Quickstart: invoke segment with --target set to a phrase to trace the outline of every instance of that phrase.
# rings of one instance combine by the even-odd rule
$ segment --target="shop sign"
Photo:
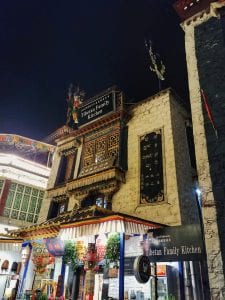
[[[46,247],[49,253],[54,256],[63,256],[64,254],[64,247],[65,247],[64,243],[61,239],[57,238],[47,238],[49,239],[45,239]]]
[[[137,257],[136,258],[134,262],[134,274],[137,281],[141,283],[145,283],[148,282],[149,279],[151,274],[151,268],[150,261],[148,257],[149,256],[142,255]]]
[[[79,127],[84,125],[90,122],[92,122],[101,117],[115,110],[115,92],[111,92],[109,93],[104,95],[93,100],[88,103],[83,105],[79,108],[78,115],[78,119]]]
[[[148,255],[151,262],[181,261],[186,261],[201,260],[203,257],[203,243],[202,238],[201,229],[199,224],[194,224],[190,225],[178,226],[159,228],[159,229],[152,230],[149,232],[148,243],[149,243],[148,248],[149,248]]]

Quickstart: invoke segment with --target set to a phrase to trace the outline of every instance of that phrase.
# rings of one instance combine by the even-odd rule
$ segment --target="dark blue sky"
[[[157,92],[158,84],[155,74],[150,71],[148,62],[149,58],[144,43],[144,38],[150,38],[154,46],[166,65],[166,82],[163,82],[164,87],[172,86],[182,98],[187,98],[187,82],[184,49],[184,35],[179,24],[179,20],[172,6],[173,0],[115,0],[111,1],[99,0],[66,0],[62,1],[52,0],[35,1],[21,0],[1,1],[0,14],[0,96],[1,103],[0,118],[0,133],[14,133],[37,139],[41,139],[65,123],[66,119],[66,96],[68,87],[71,82],[77,84],[86,91],[88,98],[115,84],[125,92],[128,102],[140,100]]]

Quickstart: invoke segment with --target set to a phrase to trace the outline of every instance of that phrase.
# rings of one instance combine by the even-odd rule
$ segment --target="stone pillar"
[[[61,154],[60,156],[59,152],[55,151],[53,158],[52,166],[48,182],[47,189],[49,189],[53,188],[55,184],[56,178],[58,171],[61,158]]]
[[[197,165],[198,176],[200,188],[202,192],[202,203],[203,223],[207,258],[209,279],[210,285],[211,299],[225,299],[225,285],[223,269],[223,262],[221,252],[221,243],[219,236],[220,234],[218,226],[218,218],[215,197],[213,190],[212,180],[210,175],[209,152],[208,154],[207,140],[204,123],[203,107],[200,90],[201,88],[199,78],[198,62],[196,56],[195,31],[195,26],[207,21],[213,16],[209,13],[201,16],[201,18],[196,18],[195,20],[184,23],[183,27],[185,31],[185,39],[186,57],[188,69],[188,75],[191,106],[195,145]]]

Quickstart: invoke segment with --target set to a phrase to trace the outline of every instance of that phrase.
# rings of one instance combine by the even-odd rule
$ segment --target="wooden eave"
[[[86,187],[96,183],[105,182],[114,179],[118,181],[123,182],[124,180],[124,172],[123,172],[119,169],[115,167],[113,168],[102,171],[99,171],[99,172],[92,175],[83,176],[83,177],[75,179],[67,183],[67,187],[68,191],[70,191],[81,188],[85,189]]]
[[[82,136],[94,130],[98,129],[103,126],[105,126],[115,121],[120,119],[124,114],[124,112],[122,109],[121,111],[117,111],[112,113],[107,114],[107,115],[96,120],[86,125],[84,125],[80,128],[77,130],[72,132],[71,135],[75,136],[77,137]]]
[[[67,189],[66,184],[62,184],[64,185],[57,186],[53,188],[49,189],[47,189],[46,193],[46,197],[54,197],[61,196],[67,193]]]
[[[47,192],[46,196],[50,198],[51,197],[57,197],[65,195],[69,192],[71,192],[75,190],[86,190],[90,188],[93,184],[101,184],[103,187],[107,182],[107,185],[110,181],[119,182],[124,182],[124,172],[118,168],[116,167],[112,167],[112,168],[105,170],[99,171],[94,174],[85,176],[71,180],[64,184],[47,190]]]
[[[124,214],[99,207],[95,205],[90,207],[75,209],[60,215],[53,219],[48,220],[42,223],[31,226],[10,231],[10,233],[8,236],[15,240],[31,240],[41,238],[47,238],[54,237],[58,235],[61,228],[67,228],[80,226],[85,225],[89,225],[104,222],[115,220],[121,220],[149,226],[149,225],[153,228],[159,228],[165,225],[145,220],[137,217]]]
[[[2,244],[13,244],[17,243],[18,244],[23,243],[23,239],[2,239],[1,237],[0,242]]]
[[[127,120],[129,118],[129,114],[124,110],[120,110],[115,112],[110,113],[105,116],[98,119],[86,125],[84,125],[80,128],[74,130],[69,133],[67,137],[73,137],[77,138],[81,137],[86,134],[94,130],[98,129],[103,126],[105,126],[113,122],[122,118]],[[57,140],[57,142],[61,142],[66,137],[62,137]]]

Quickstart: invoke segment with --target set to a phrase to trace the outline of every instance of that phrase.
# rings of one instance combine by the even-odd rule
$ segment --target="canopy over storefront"
[[[150,229],[162,227],[163,225],[128,215],[102,208],[95,205],[84,208],[80,208],[61,214],[55,218],[36,225],[31,226],[9,231],[11,238],[19,238],[25,240],[32,240],[40,238],[46,238],[58,236],[65,240],[69,240],[80,236],[95,235],[112,232],[122,232],[128,234],[144,234]]]
[[[22,239],[18,238],[9,238],[3,235],[0,235],[0,251],[11,251],[20,252],[21,250],[21,245],[23,241]]]

